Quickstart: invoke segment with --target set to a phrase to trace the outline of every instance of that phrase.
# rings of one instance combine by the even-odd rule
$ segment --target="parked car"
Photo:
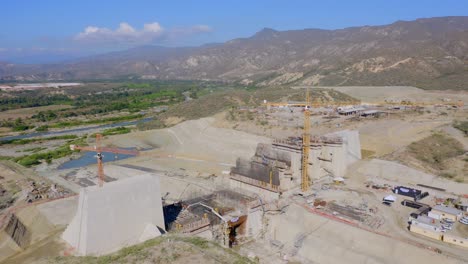
[[[460,219],[459,222],[463,224],[468,225],[468,220],[466,220]]]
[[[452,226],[453,224],[454,223],[441,222],[440,221],[441,225],[445,225]]]
[[[447,218],[444,218],[440,221],[446,223],[451,224],[455,223],[455,221]]]
[[[449,230],[453,229],[452,228],[452,226],[450,225],[442,225],[442,228]]]

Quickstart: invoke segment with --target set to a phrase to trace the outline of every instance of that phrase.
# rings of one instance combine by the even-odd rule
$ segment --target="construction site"
[[[24,263],[50,256],[102,256],[162,236],[202,237],[260,263],[342,263],[345,258],[348,263],[468,263],[468,225],[459,221],[468,214],[468,183],[465,165],[468,141],[465,135],[451,126],[453,120],[466,119],[468,95],[448,95],[410,89],[399,97],[390,97],[375,90],[367,93],[365,88],[336,88],[356,98],[356,102],[320,102],[310,96],[310,87],[293,87],[304,91],[304,101],[265,102],[257,107],[240,107],[234,111],[238,121],[229,120],[225,112],[206,118],[185,121],[171,127],[108,137],[97,134],[90,146],[71,145],[70,149],[94,153],[96,164],[60,169],[58,163],[36,168],[37,180],[23,183],[29,184],[30,191],[22,194],[21,202],[2,209],[0,221],[0,261],[7,263]],[[461,163],[460,181],[444,178],[411,163],[409,145],[430,136],[434,131],[452,136],[463,147],[463,154],[452,158],[453,164]],[[125,159],[103,162],[105,155],[128,155]],[[18,168],[8,168],[3,165],[5,172],[15,173]],[[450,229],[444,224],[450,220]]]

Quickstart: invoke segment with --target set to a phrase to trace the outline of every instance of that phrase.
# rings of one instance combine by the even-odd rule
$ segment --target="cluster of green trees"
[[[77,120],[58,122],[49,126],[49,127],[54,128],[61,128],[77,126],[82,125],[88,125],[106,123],[110,123],[126,121],[137,119],[138,119],[144,116],[140,114],[132,114],[134,115],[129,115],[106,118],[89,120]]]
[[[57,115],[54,111],[49,110],[47,111],[41,111],[37,114],[31,117],[39,121],[44,122],[55,120],[58,116]]]
[[[79,137],[75,135],[62,135],[60,136],[56,136],[40,138],[15,139],[7,140],[0,141],[0,146],[2,145],[6,145],[10,144],[15,145],[23,145],[31,143],[44,142],[44,141],[61,140],[69,140],[76,139]]]
[[[126,134],[131,132],[131,129],[127,127],[115,127],[117,128],[112,128],[104,130],[102,133],[103,136],[115,135],[122,134]]]
[[[12,93],[13,96],[3,97],[0,98],[0,111],[4,111],[12,109],[45,106],[49,105],[66,104],[71,104],[73,100],[66,95],[46,94],[41,94],[35,91],[22,91],[20,92]]]
[[[36,127],[36,131],[46,131],[50,128],[56,128],[128,120],[142,117],[135,115],[130,115],[118,120],[99,120],[97,116],[106,114],[124,111],[132,113],[137,113],[152,107],[163,105],[171,105],[184,101],[186,91],[193,99],[210,93],[215,89],[223,89],[222,84],[205,82],[183,81],[151,81],[149,82],[121,83],[98,83],[88,84],[75,88],[62,90],[63,94],[51,93],[51,90],[44,89],[31,91],[25,91],[9,92],[9,96],[0,97],[0,111],[11,109],[62,104],[72,105],[74,107],[52,111],[41,111],[32,116],[32,119],[27,121],[20,119],[0,122],[0,126],[9,127],[16,131],[24,131]],[[85,121],[77,117],[87,117]]]
[[[0,121],[0,126],[5,127],[12,128],[13,131],[24,131],[29,129],[34,128],[34,126],[27,124],[26,124],[22,118],[17,118],[17,119],[13,121],[11,120],[6,120]]]

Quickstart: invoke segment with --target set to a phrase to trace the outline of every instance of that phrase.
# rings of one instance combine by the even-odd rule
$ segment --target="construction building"
[[[444,234],[443,239],[443,241],[447,243],[452,244],[463,247],[468,248],[468,238],[463,238],[449,234]]]
[[[358,106],[359,107],[354,107],[354,106],[352,107],[338,107],[338,109],[337,109],[339,114],[342,115],[348,116],[349,115],[356,115],[360,114],[366,110],[366,108]]]
[[[235,167],[231,168],[229,179],[230,186],[234,188],[239,188],[260,194],[266,198],[274,198],[283,193],[297,188],[301,183],[303,148],[302,143],[302,139],[298,137],[291,137],[283,140],[276,140],[271,144],[258,144],[255,155],[250,160],[238,159]],[[327,176],[332,178],[343,177],[346,173],[347,166],[362,158],[361,153],[359,135],[357,131],[346,130],[319,137],[311,137],[310,144],[310,153],[308,157],[307,168],[309,177],[312,182]]]
[[[437,205],[432,208],[432,209],[428,214],[428,216],[432,218],[441,220],[442,219],[449,219],[454,221],[458,221],[463,215],[462,211],[452,207],[449,207],[441,205]]]
[[[438,224],[437,226],[435,219],[428,216],[421,215],[423,216],[418,216],[418,218],[411,221],[411,225],[409,226],[409,230],[414,233],[428,237],[433,239],[440,240],[447,243],[463,247],[468,248],[468,238],[463,238],[456,235],[451,234],[442,232],[442,230]]]
[[[410,230],[411,232],[438,240],[442,240],[443,234],[437,226],[417,221],[418,220],[412,220],[412,222],[410,226]]]

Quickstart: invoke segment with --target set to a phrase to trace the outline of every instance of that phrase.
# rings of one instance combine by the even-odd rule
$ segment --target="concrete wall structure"
[[[263,212],[261,208],[260,207],[258,208],[249,210],[249,212],[247,218],[247,235],[251,237],[257,237],[258,234],[262,231],[263,221]]]
[[[268,195],[269,190],[273,192],[284,192],[295,189],[301,184],[302,178],[302,142],[300,138],[291,138],[281,140],[275,140],[272,145],[260,144],[257,147],[256,153],[250,160],[236,161],[236,167],[231,168],[230,179],[230,183],[231,187],[248,189],[254,192],[258,192],[262,195]],[[360,145],[359,132],[355,130],[346,130],[328,134],[322,137],[313,137],[311,141],[308,165],[308,175],[312,181],[317,180],[325,176],[329,175],[333,177],[342,177],[346,175],[347,167],[361,158],[361,150]]]
[[[328,138],[335,138],[341,140],[336,142],[330,141],[326,141],[318,145],[312,144],[309,159],[309,174],[312,180],[321,178],[326,175],[331,174],[336,177],[343,177],[346,173],[348,166],[361,159],[361,149],[359,136],[359,132],[356,130],[345,130],[328,134],[323,137]]]
[[[230,188],[237,190],[235,189],[246,191],[250,193],[255,193],[262,199],[267,201],[271,200],[278,199],[280,194],[277,192],[272,191],[253,185],[243,182],[230,178],[228,180]]]
[[[132,245],[160,235],[160,230],[164,230],[164,221],[160,189],[159,176],[148,173],[104,184],[104,187],[93,186],[82,189],[80,193],[79,202],[76,215],[61,237],[73,247],[78,255],[98,255],[110,253],[123,247]]]

